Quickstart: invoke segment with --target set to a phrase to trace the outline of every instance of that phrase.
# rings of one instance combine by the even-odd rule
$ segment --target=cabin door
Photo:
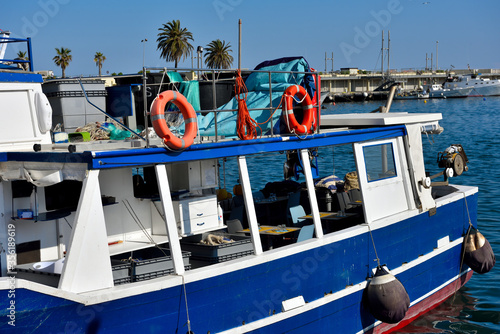
[[[408,184],[408,180],[406,162],[399,152],[404,152],[402,138],[385,139],[385,140],[354,144],[354,149],[360,187],[362,195],[365,216],[368,223],[409,209],[409,198],[406,191]]]

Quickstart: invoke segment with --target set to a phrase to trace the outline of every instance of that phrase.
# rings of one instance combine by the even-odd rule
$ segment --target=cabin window
[[[368,182],[372,182],[380,180],[389,178],[396,177],[396,170],[394,158],[393,149],[392,143],[387,143],[385,144],[367,146],[363,147],[363,152],[365,163],[365,165]]]

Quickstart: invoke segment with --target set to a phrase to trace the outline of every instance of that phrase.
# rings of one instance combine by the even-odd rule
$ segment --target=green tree
[[[184,59],[191,54],[193,47],[188,41],[193,41],[192,33],[185,28],[181,28],[179,20],[172,20],[172,21],[162,25],[164,26],[158,29],[161,33],[158,33],[157,44],[158,42],[157,50],[161,50],[161,58],[165,58],[166,61],[174,61],[176,69],[180,58]]]
[[[57,66],[61,67],[62,71],[62,77],[65,78],[65,70],[69,64],[72,60],[71,50],[63,47],[59,48],[61,49],[55,48],[57,54],[53,59],[53,60]]]
[[[17,56],[15,59],[16,60],[28,60],[28,58],[26,56],[26,54],[27,52],[18,51]],[[18,68],[21,68],[26,71],[29,70],[29,64],[27,63],[19,63],[17,64]]]
[[[94,61],[96,62],[96,66],[98,66],[99,74],[99,78],[101,75],[101,71],[103,63],[106,59],[106,57],[100,52],[96,52],[95,56],[94,57]]]
[[[205,63],[208,68],[212,68],[221,69],[221,68],[226,69],[230,68],[233,62],[233,58],[229,53],[232,52],[230,43],[225,44],[225,41],[220,41],[222,40],[218,39],[211,42],[207,45],[205,57]]]

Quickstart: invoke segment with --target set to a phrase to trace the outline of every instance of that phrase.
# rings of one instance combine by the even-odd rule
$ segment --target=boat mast
[[[381,72],[382,78],[384,75],[384,32],[382,29],[382,38],[381,55]]]
[[[388,51],[387,60],[387,77],[391,76],[390,75],[390,29],[388,32],[388,42],[387,53]]]

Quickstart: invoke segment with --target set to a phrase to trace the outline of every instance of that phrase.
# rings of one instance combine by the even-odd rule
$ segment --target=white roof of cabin
[[[327,127],[336,126],[384,126],[419,123],[425,123],[438,121],[442,119],[442,113],[364,113],[360,113],[358,114],[347,114],[325,115],[321,115],[321,126]]]

